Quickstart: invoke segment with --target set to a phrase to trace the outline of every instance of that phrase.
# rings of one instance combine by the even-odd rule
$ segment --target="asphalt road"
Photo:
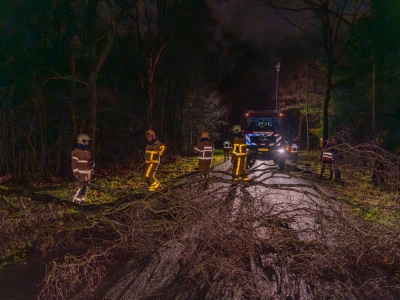
[[[234,183],[230,181],[231,163],[227,162],[213,168],[212,178],[208,183],[207,191],[196,192],[199,201],[210,201],[210,194],[215,199],[224,199],[229,207],[227,214],[223,208],[217,214],[221,219],[228,220],[227,226],[221,230],[231,231],[229,224],[245,223],[250,224],[254,241],[271,241],[277,239],[277,234],[267,223],[274,219],[277,223],[272,228],[290,229],[291,237],[297,241],[312,242],[320,238],[321,231],[319,227],[324,223],[321,218],[329,216],[333,206],[320,196],[317,189],[309,182],[296,176],[296,172],[281,171],[270,161],[257,161],[248,172],[251,182],[247,183]],[[189,243],[195,243],[202,230],[201,225],[194,225],[182,235],[166,242],[149,258],[138,267],[138,261],[133,260],[124,267],[114,279],[107,292],[100,297],[104,299],[221,299],[235,299],[244,288],[239,285],[230,289],[220,287],[233,285],[228,279],[214,275],[215,280],[211,280],[206,286],[198,286],[195,281],[188,290],[185,278],[194,270],[188,270],[182,260],[189,250],[187,244],[188,235],[193,241]],[[252,290],[256,293],[265,295],[266,299],[278,294],[287,295],[286,299],[292,299],[290,295],[296,295],[296,299],[316,299],[311,292],[310,283],[282,267],[282,257],[275,251],[267,251],[253,254],[248,264],[250,271]],[[279,243],[273,246],[279,248]],[[78,296],[73,299],[83,299]]]

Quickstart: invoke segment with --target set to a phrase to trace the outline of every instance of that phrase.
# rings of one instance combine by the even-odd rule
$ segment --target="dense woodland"
[[[228,137],[229,127],[238,122],[244,109],[274,109],[275,79],[277,75],[274,71],[275,60],[262,56],[261,50],[223,27],[214,16],[210,4],[216,2],[201,0],[182,1],[178,0],[52,1],[2,1],[0,5],[1,31],[0,65],[1,129],[1,169],[18,176],[48,174],[68,176],[70,151],[75,145],[78,133],[88,133],[92,138],[92,151],[97,161],[122,162],[140,159],[144,130],[151,126],[168,146],[170,154],[189,152],[202,130],[209,130],[215,142]],[[282,45],[277,47],[282,65],[279,88],[279,109],[294,110],[299,127],[305,128],[305,121],[314,135],[324,139],[340,130],[351,130],[355,140],[378,137],[392,151],[396,151],[400,110],[399,97],[400,2],[393,0],[357,1],[353,0],[331,1],[265,1],[248,2],[280,16],[287,31]],[[261,65],[271,66],[271,74],[264,74],[269,81],[256,77],[252,71]],[[266,93],[259,93],[261,85]]]
[[[0,174],[10,173],[14,178],[2,183],[0,190],[0,298],[9,299],[389,299],[400,299],[400,228],[399,224],[400,148],[400,2],[396,0],[48,0],[1,0],[0,5],[0,125]],[[297,133],[301,150],[314,148],[314,143],[335,135],[341,137],[339,168],[343,177],[332,180],[319,177],[318,151],[302,152],[296,164],[279,171],[270,161],[262,161],[247,170],[251,183],[231,182],[231,167],[218,148],[213,159],[212,179],[199,179],[192,150],[202,131],[209,131],[217,147],[230,135],[230,129],[247,109],[275,109],[276,102],[279,110],[285,111]],[[87,133],[92,139],[90,145],[96,164],[95,177],[89,183],[88,202],[81,205],[70,201],[78,188],[71,171],[71,153],[79,133]],[[156,174],[164,188],[154,193],[146,193],[143,164],[144,132],[153,128],[168,149]],[[267,16],[264,24],[257,19],[263,12]],[[275,68],[278,61],[282,65],[278,73]],[[264,29],[262,38],[256,28]]]

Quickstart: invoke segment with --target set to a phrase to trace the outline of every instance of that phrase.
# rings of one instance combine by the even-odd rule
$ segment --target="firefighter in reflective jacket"
[[[244,136],[239,125],[234,125],[232,129],[234,136],[233,146],[232,153],[232,176],[233,181],[238,181],[240,176],[243,181],[248,181],[249,179],[245,173],[246,165],[246,150],[247,150],[245,137]]]
[[[201,135],[201,139],[199,143],[194,147],[194,153],[198,154],[199,164],[198,163],[200,175],[204,178],[210,178],[209,170],[210,170],[212,163],[213,156],[214,150],[214,144],[211,140],[210,142],[210,137],[208,132],[202,132]]]
[[[326,145],[323,148],[320,154],[320,160],[322,161],[322,165],[321,172],[319,178],[323,178],[324,171],[326,167],[327,166],[328,166],[330,174],[329,179],[332,179],[333,171],[333,150],[332,148],[334,144],[331,138],[328,138]]]
[[[146,139],[145,160],[146,165],[145,176],[146,182],[148,186],[148,191],[153,192],[160,188],[160,183],[155,177],[156,172],[160,162],[160,156],[164,154],[167,148],[156,138],[156,134],[152,129],[147,130],[145,135]]]
[[[224,155],[224,162],[228,161],[230,157],[230,152],[232,148],[232,145],[230,141],[228,140],[227,140],[223,143]]]
[[[75,178],[80,184],[78,189],[72,201],[76,203],[80,203],[85,201],[88,188],[87,184],[94,173],[94,169],[95,165],[91,157],[91,153],[89,147],[89,141],[91,140],[88,135],[84,134],[80,134],[77,138],[77,146],[72,152],[71,167]]]

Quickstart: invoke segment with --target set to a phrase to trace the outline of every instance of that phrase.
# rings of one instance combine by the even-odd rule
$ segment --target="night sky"
[[[262,5],[246,0],[224,1],[215,1],[209,0],[208,3],[212,9],[214,18],[218,21],[220,27],[215,32],[216,38],[223,31],[227,31],[238,36],[254,50],[249,54],[248,59],[243,62],[243,66],[240,80],[236,82],[229,96],[237,106],[233,108],[233,118],[240,118],[241,112],[248,109],[275,109],[276,101],[276,92],[277,74],[274,68],[279,61],[281,66],[278,76],[278,91],[279,89],[279,82],[284,79],[286,71],[290,68],[291,60],[294,56],[292,52],[296,52],[296,45],[289,43],[284,40],[289,36],[296,36],[296,29],[291,25],[285,23],[282,13]]]

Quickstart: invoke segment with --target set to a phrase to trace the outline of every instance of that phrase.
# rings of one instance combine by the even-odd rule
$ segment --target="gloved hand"
[[[95,163],[94,159],[91,159],[89,163],[90,168],[93,170],[95,167]]]
[[[74,176],[76,180],[79,180],[80,176],[79,173],[74,173]]]

